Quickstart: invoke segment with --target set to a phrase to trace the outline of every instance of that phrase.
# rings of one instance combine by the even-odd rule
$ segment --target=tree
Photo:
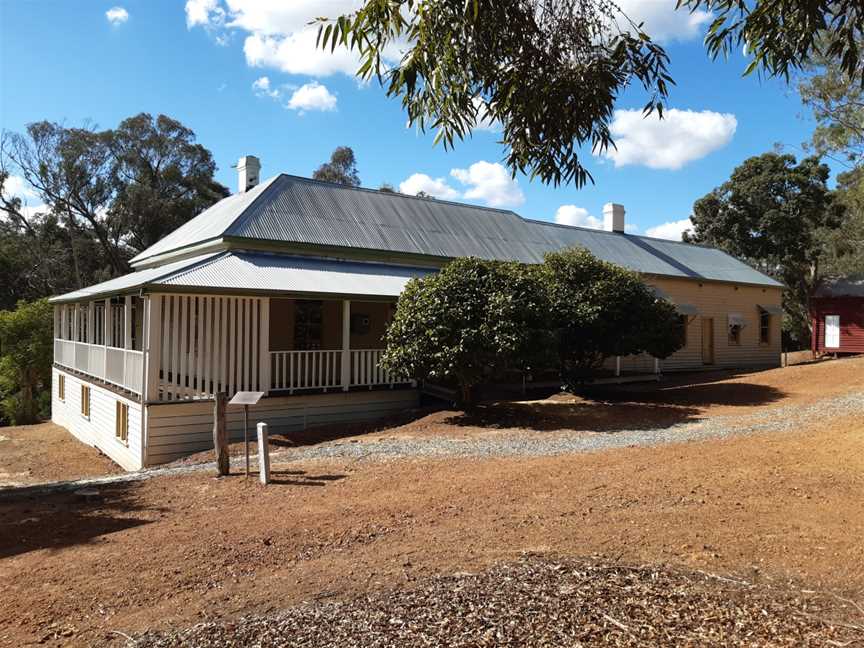
[[[823,274],[822,264],[827,254],[825,235],[843,224],[846,210],[827,187],[830,170],[816,158],[807,158],[798,163],[793,155],[767,153],[749,159],[734,170],[729,180],[696,202],[693,215],[694,234],[685,236],[685,240],[713,245],[739,257],[743,257],[785,285],[784,308],[788,318],[787,329],[795,340],[804,345],[809,338],[809,298],[818,286]]]
[[[608,357],[646,352],[664,359],[682,345],[675,306],[655,296],[637,274],[599,260],[583,249],[573,249],[547,255],[542,265],[462,259],[447,264],[439,273],[409,282],[398,302],[394,319],[387,333],[383,362],[389,370],[420,380],[456,384],[464,403],[472,403],[472,388],[482,381],[493,380],[509,370],[558,370],[564,387],[571,390],[592,377]]]
[[[548,293],[548,323],[555,337],[560,375],[565,389],[574,390],[581,383],[590,379],[609,357],[645,353],[664,359],[682,346],[677,312],[672,304],[656,297],[637,273],[598,259],[583,249],[574,248],[546,255],[542,269],[543,283]]]
[[[14,311],[0,311],[0,420],[15,425],[35,422],[49,411],[52,357],[53,309],[46,299],[33,302],[20,302]]]
[[[508,368],[522,368],[547,350],[549,345],[544,343],[544,295],[536,266],[466,258],[452,261],[435,274],[409,282],[398,301],[395,316],[386,336],[386,350],[381,364],[393,372],[419,380],[456,385],[463,402],[469,405],[473,402],[472,388],[480,382],[498,374]]]
[[[357,75],[366,81],[377,78],[390,96],[400,98],[411,125],[437,130],[435,142],[442,141],[447,149],[463,138],[483,119],[500,123],[507,164],[512,173],[525,172],[548,183],[573,182],[579,187],[592,178],[580,159],[581,147],[588,145],[598,152],[614,145],[609,129],[616,101],[630,84],[638,84],[646,94],[645,112],[662,111],[672,80],[667,71],[668,55],[644,30],[609,0],[473,0],[365,0],[355,12],[332,19],[320,18],[319,45],[330,50],[341,47],[356,51],[361,57]],[[806,64],[816,52],[840,59],[843,72],[853,80],[863,80],[856,44],[864,28],[864,5],[855,0],[679,0],[679,11],[707,9],[716,13],[706,44],[711,55],[726,53],[739,44],[746,44],[753,60],[746,72],[758,69],[775,76]]]
[[[140,114],[125,120],[111,133],[109,141],[113,162],[110,173],[114,193],[110,209],[112,230],[119,234],[130,247],[139,252],[149,247],[175,229],[230,193],[227,188],[214,180],[216,165],[209,150],[195,142],[194,132],[177,121],[161,114],[154,120],[149,114]]]
[[[156,119],[143,113],[121,122],[117,129],[100,131],[89,128],[72,128],[46,121],[29,124],[25,134],[4,133],[0,148],[0,212],[5,220],[7,237],[14,233],[39,249],[63,241],[67,248],[65,257],[77,288],[128,272],[128,259],[228,194],[228,190],[213,179],[216,168],[209,151],[194,142],[194,133],[175,120],[160,114]],[[19,174],[44,205],[44,212],[35,214],[24,209],[19,198],[8,193],[7,180],[13,174]],[[37,245],[40,232],[51,235]]]
[[[701,9],[712,13],[714,18],[705,40],[708,51],[713,57],[743,48],[752,59],[745,72],[762,70],[773,76],[789,77],[790,71],[801,68],[818,56],[824,56],[838,60],[844,75],[852,81],[864,84],[864,75],[860,66],[859,44],[864,33],[864,5],[858,0],[757,0],[750,2],[743,0],[678,0],[678,7],[695,11]]]
[[[823,234],[827,252],[826,258],[823,265],[824,275],[860,277],[864,279],[864,164],[853,170],[838,175],[837,186],[834,195],[838,203],[845,207],[846,216],[840,228],[829,230]]]
[[[841,60],[825,56],[816,56],[797,87],[804,105],[810,109],[817,124],[810,143],[817,154],[828,155],[851,169],[864,165],[864,85],[852,79],[844,72]],[[864,37],[858,41],[858,48],[864,48]]]
[[[397,193],[395,187],[391,184],[387,182],[383,182],[379,187],[379,192],[392,193]]]
[[[341,146],[335,149],[331,155],[330,161],[319,166],[313,173],[313,179],[356,187],[361,184],[356,165],[355,155],[351,147]]]

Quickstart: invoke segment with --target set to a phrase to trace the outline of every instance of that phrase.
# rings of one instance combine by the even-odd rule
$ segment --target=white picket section
[[[261,327],[270,325],[261,318],[261,298],[166,294],[150,296],[163,301],[159,321],[151,321],[152,334],[161,336],[161,364],[151,366],[150,370],[159,372],[159,393],[148,395],[151,400],[185,400],[211,397],[217,391],[226,392],[229,398],[240,390],[265,391],[270,387],[260,384],[259,359],[259,341],[263,339]]]
[[[292,393],[296,390],[309,389],[321,389],[325,390],[341,387],[341,366],[342,350],[294,350],[292,351],[270,351],[271,379],[270,390],[286,390]]]

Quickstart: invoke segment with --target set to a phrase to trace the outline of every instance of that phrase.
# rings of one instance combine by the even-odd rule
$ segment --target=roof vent
[[[604,226],[604,230],[612,232],[625,233],[625,209],[623,205],[612,203],[606,203],[603,208]]]
[[[259,175],[261,167],[260,160],[255,156],[249,155],[240,158],[237,163],[238,177],[238,193],[243,193],[251,189],[259,183]]]

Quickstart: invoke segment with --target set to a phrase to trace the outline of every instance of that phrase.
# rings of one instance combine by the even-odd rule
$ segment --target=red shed
[[[864,279],[843,278],[828,280],[818,289],[816,294],[810,301],[810,313],[813,325],[812,348],[814,354],[829,353],[849,354],[854,353],[864,353]]]

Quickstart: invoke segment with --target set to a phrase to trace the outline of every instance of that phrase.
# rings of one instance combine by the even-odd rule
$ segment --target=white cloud
[[[105,15],[108,21],[113,25],[119,25],[128,21],[129,17],[128,11],[124,8],[119,6],[115,6],[106,11]]]
[[[680,241],[684,231],[692,229],[693,224],[689,217],[676,221],[670,221],[654,227],[646,229],[646,235],[652,237]]]
[[[701,158],[729,143],[738,127],[735,115],[715,112],[671,109],[664,112],[662,121],[656,112],[646,117],[641,110],[616,110],[610,129],[617,148],[610,148],[602,154],[613,161],[616,167],[631,165],[642,165],[655,169],[679,169],[690,162]]]
[[[38,194],[23,177],[15,175],[9,175],[3,184],[3,193],[10,198],[15,197],[21,200],[20,212],[25,218],[29,218],[38,213],[44,213],[50,210],[48,206],[42,203]]]
[[[217,28],[223,26],[225,19],[225,11],[220,5],[219,0],[187,0],[185,8],[187,28],[192,28],[199,25],[208,28]]]
[[[253,81],[252,88],[256,96],[263,97],[267,97],[278,100],[281,96],[280,90],[272,88],[270,80],[268,76],[263,76]]]
[[[421,173],[415,173],[399,184],[399,189],[402,194],[415,195],[422,191],[433,197],[446,200],[455,200],[461,197],[460,192],[448,185],[445,178],[433,178],[428,175]]]
[[[521,205],[525,199],[517,181],[513,178],[503,165],[479,160],[467,169],[451,169],[450,175],[469,188],[464,192],[463,197],[472,200],[480,200],[493,207],[516,206]]]
[[[491,117],[488,112],[485,105],[480,97],[475,97],[472,101],[475,107],[477,113],[475,123],[473,127],[476,130],[492,132],[499,132],[501,128],[500,122]]]
[[[247,64],[253,67],[271,67],[290,74],[301,74],[313,76],[326,76],[341,72],[352,76],[359,66],[356,55],[343,48],[338,48],[332,52],[316,47],[317,30],[305,29],[298,32],[283,36],[272,36],[256,33],[247,37],[244,43],[244,52]]]
[[[562,205],[557,209],[554,219],[556,223],[565,225],[591,228],[596,229],[603,229],[603,219],[590,215],[587,209],[570,204],[571,205]]]
[[[315,110],[322,111],[332,111],[336,109],[337,99],[325,86],[317,82],[313,81],[302,86],[294,91],[287,104],[287,108],[299,111],[301,115],[305,111]]]
[[[247,64],[252,67],[273,68],[289,74],[303,74],[311,76],[325,76],[337,73],[353,76],[359,66],[358,54],[338,46],[334,52],[316,46],[318,24],[310,24],[314,19],[323,15],[332,18],[354,11],[363,3],[359,0],[327,0],[326,4],[318,0],[188,0],[185,9],[188,28],[203,27],[221,44],[227,43],[229,34],[236,33],[245,35],[244,52]],[[385,54],[389,61],[398,60],[399,47],[391,47]]]
[[[711,13],[701,10],[690,12],[685,7],[675,10],[675,3],[669,0],[618,0],[617,5],[635,24],[643,23],[643,30],[651,36],[653,40],[662,42],[681,41],[693,39],[700,36],[703,28],[712,18]],[[625,29],[627,25],[622,19],[618,19],[618,24]]]

